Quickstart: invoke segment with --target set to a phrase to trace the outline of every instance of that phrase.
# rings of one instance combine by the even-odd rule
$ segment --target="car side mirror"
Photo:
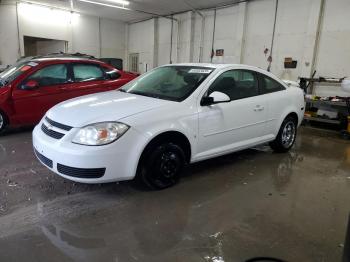
[[[21,89],[24,90],[33,90],[39,88],[39,83],[35,80],[29,80],[21,86]]]
[[[208,106],[214,104],[229,102],[231,101],[230,97],[224,93],[217,91],[212,92],[209,96],[205,97],[202,98],[201,103],[202,106]]]

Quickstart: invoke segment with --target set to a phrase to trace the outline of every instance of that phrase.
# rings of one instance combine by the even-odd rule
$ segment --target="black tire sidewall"
[[[7,126],[8,122],[6,115],[0,110],[0,115],[1,115],[3,120],[3,124],[1,128],[0,126],[0,134],[4,132]]]
[[[181,147],[173,143],[169,142],[164,142],[166,143],[161,143],[155,146],[150,150],[148,152],[147,156],[145,157],[140,169],[140,175],[144,184],[145,184],[150,188],[159,190],[167,188],[172,186],[176,184],[179,180],[181,176],[181,173],[185,164],[185,155]],[[170,152],[168,151],[175,153],[181,162],[180,161],[180,166],[177,171],[174,177],[170,179],[163,177],[166,182],[159,181],[154,181],[153,177],[152,177],[155,172],[160,172],[157,169],[157,163],[159,159],[164,152]]]
[[[296,120],[292,117],[287,117],[283,121],[277,136],[275,140],[271,143],[270,144],[273,150],[277,152],[286,152],[290,150],[293,146],[295,143],[297,135],[297,124]],[[295,131],[293,143],[288,147],[283,146],[282,140],[282,136],[283,130],[285,127],[289,122],[293,122]]]

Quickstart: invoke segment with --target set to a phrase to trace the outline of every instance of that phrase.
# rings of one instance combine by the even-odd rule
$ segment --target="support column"
[[[181,14],[176,17],[178,20],[178,27],[177,34],[178,32],[177,45],[177,62],[189,62],[193,61],[194,51],[193,53],[194,48],[193,44],[194,36],[194,16],[192,11],[190,11],[183,14]]]
[[[304,45],[304,51],[301,63],[301,76],[306,77],[310,77],[313,73],[317,59],[319,37],[323,18],[324,8],[324,0],[313,0],[312,3],[311,10],[308,22],[305,40]]]
[[[154,27],[153,44],[153,51],[152,49],[153,55],[152,68],[154,68],[158,66],[158,58],[159,40],[158,38],[159,34],[159,25],[158,27],[159,20],[158,18],[154,18]]]
[[[124,70],[129,70],[129,24],[125,24],[125,51],[123,64]]]
[[[189,55],[189,62],[194,62],[194,48],[195,30],[195,13],[191,11],[192,12],[189,12],[190,19],[189,17],[190,23],[190,29],[189,33],[190,35],[190,39],[189,46],[190,44]]]
[[[245,42],[246,24],[247,4],[247,2],[241,2],[238,7],[239,9],[238,15],[236,39],[238,39],[238,43],[237,47],[235,47],[237,53],[236,57],[240,58],[238,62],[242,64],[244,60],[244,52]]]

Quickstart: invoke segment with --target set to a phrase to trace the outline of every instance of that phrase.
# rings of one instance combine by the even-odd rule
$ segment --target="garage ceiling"
[[[133,10],[138,10],[150,13],[162,15],[168,15],[173,13],[177,13],[190,10],[191,6],[197,9],[209,8],[234,3],[240,0],[167,0],[130,0],[130,4],[128,7]],[[130,22],[143,19],[151,18],[153,15],[140,12],[134,12],[136,11],[118,9],[89,3],[81,2],[77,0],[74,0],[74,10],[87,14],[94,15],[101,17],[115,19],[126,22]],[[27,0],[31,2],[35,2],[58,7],[70,8],[70,0]],[[107,0],[92,0],[95,2],[99,2],[109,4],[113,4]]]

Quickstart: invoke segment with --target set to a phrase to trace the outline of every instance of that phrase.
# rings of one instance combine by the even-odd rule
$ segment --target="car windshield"
[[[135,94],[157,98],[167,100],[176,101],[180,102],[187,98],[214,70],[214,68],[189,66],[166,66],[164,67],[160,67],[149,72],[130,82],[120,89],[120,91]]]
[[[0,87],[4,86],[10,83],[14,80],[19,76],[31,68],[39,64],[35,63],[36,62],[28,62],[28,60],[24,59],[17,62],[17,63],[9,67],[4,71],[1,73],[0,74]]]

